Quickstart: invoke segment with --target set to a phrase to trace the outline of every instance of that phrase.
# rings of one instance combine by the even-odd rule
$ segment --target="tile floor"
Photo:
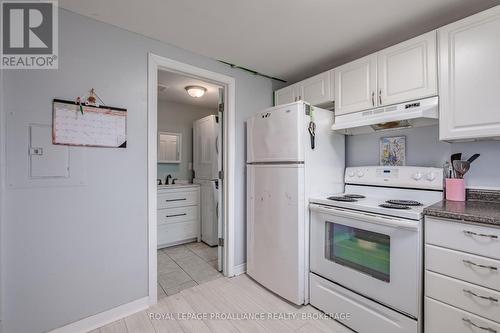
[[[354,333],[350,330],[331,319],[317,318],[320,312],[311,306],[297,307],[287,302],[265,289],[244,274],[233,278],[227,278],[223,277],[183,290],[179,293],[159,300],[158,304],[148,309],[107,325],[90,333],[154,333],[173,332],[177,333],[224,332],[248,333],[259,332],[330,333]],[[193,319],[171,319],[167,318],[161,319],[161,315],[190,314],[194,313],[217,314],[221,316],[225,314],[276,313],[297,314],[296,319],[284,320],[275,319],[221,320],[207,318]]]
[[[158,263],[158,300],[171,295],[178,293],[182,290],[216,279],[222,276],[217,270],[217,247],[210,247],[204,243],[199,243],[195,242],[187,244],[161,249],[157,251]]]

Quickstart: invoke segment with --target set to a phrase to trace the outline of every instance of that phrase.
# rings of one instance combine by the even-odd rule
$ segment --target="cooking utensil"
[[[457,160],[461,160],[462,153],[455,153],[451,155],[450,160],[453,171],[453,178],[457,178],[456,170],[454,166],[454,161]]]
[[[481,154],[475,153],[477,154],[473,154],[467,161],[467,162],[471,163],[477,159],[480,155]]]
[[[453,162],[453,166],[456,173],[459,179],[463,179],[464,175],[469,171],[470,167],[470,162],[466,161],[458,160],[454,160]]]

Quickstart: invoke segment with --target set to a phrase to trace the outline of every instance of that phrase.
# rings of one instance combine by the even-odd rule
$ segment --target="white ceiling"
[[[500,0],[275,0],[236,1],[232,0],[140,0],[59,0],[59,5],[64,8],[177,46],[212,58],[226,61],[293,82],[328,69],[451,22],[500,3]]]
[[[205,108],[217,109],[218,103],[218,86],[199,80],[185,76],[166,71],[158,71],[158,82],[159,86],[158,93],[158,99],[161,101],[166,101],[184,104],[194,105]],[[194,98],[188,95],[184,87],[194,85],[205,87],[207,90],[203,96],[199,98]],[[165,87],[167,89],[161,89]]]

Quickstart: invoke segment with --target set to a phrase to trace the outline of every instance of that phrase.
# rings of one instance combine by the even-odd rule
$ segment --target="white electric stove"
[[[310,303],[327,313],[348,312],[353,316],[349,319],[341,320],[344,324],[358,332],[408,332],[416,333],[421,331],[422,271],[423,235],[422,221],[424,208],[441,200],[443,188],[443,169],[414,167],[376,167],[347,168],[345,172],[345,192],[310,199],[311,228],[310,275]]]

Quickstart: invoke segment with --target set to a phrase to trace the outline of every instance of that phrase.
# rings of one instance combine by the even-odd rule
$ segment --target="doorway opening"
[[[232,223],[233,210],[234,138],[234,79],[229,77],[151,54],[149,58],[148,101],[148,164],[149,294],[150,303],[155,304],[158,299],[222,276],[233,276]]]

